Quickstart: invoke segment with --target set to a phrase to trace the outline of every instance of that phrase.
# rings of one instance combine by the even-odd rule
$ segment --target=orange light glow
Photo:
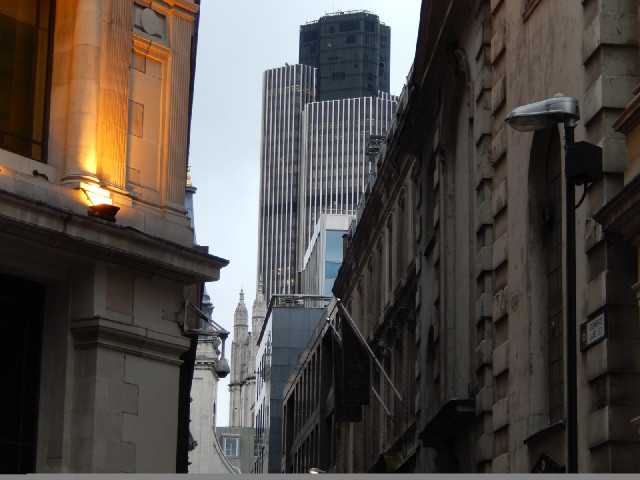
[[[112,205],[112,201],[110,192],[96,184],[81,182],[79,187],[84,193],[91,206],[103,204]]]

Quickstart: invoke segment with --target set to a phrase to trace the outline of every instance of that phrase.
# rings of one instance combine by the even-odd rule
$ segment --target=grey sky
[[[201,0],[201,10],[190,150],[191,178],[197,190],[194,201],[197,244],[209,246],[209,253],[231,260],[229,266],[222,269],[220,281],[206,285],[215,307],[213,319],[231,332],[240,288],[244,289],[249,316],[255,295],[257,248],[261,103],[262,73],[268,69],[298,62],[298,46],[299,26],[336,11],[367,10],[378,15],[383,23],[391,27],[391,93],[399,96],[415,54],[421,0],[278,0],[271,2],[264,0]],[[221,381],[218,390],[217,426],[228,426],[228,381]],[[226,354],[230,358],[231,343],[229,339]]]

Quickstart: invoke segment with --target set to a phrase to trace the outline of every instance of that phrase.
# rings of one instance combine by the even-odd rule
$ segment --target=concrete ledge
[[[494,436],[491,434],[483,434],[476,442],[476,462],[488,461],[492,461],[494,453]]]
[[[55,244],[56,251],[61,251],[73,256],[117,264],[153,275],[158,275],[184,283],[201,283],[219,279],[220,269],[228,264],[227,260],[207,254],[193,246],[187,246],[149,235],[139,230],[101,220],[5,191],[0,190],[0,234],[16,237],[43,245],[43,250],[49,245]]]
[[[495,270],[508,260],[508,235],[509,234],[505,233],[498,237],[495,241],[493,245],[493,269]]]
[[[508,452],[494,458],[492,464],[492,469],[493,473],[510,473],[510,460]]]
[[[162,334],[142,327],[113,321],[105,318],[95,317],[93,318],[73,320],[70,328],[74,338],[74,347],[79,348],[106,348],[179,365],[181,364],[180,355],[189,349],[191,342],[190,338]]]
[[[591,413],[587,418],[587,443],[590,449],[597,447],[608,442],[620,442],[624,441],[635,442],[639,442],[637,429],[631,421],[640,414],[640,406],[608,406]]]
[[[493,371],[494,377],[498,376],[504,372],[508,369],[509,343],[510,342],[506,341],[498,346],[493,350]]]
[[[497,400],[493,406],[492,413],[492,427],[494,432],[495,432],[508,425],[509,425],[509,397],[508,397]]]
[[[480,389],[476,396],[476,415],[484,413],[492,413],[493,409],[493,389],[490,385],[489,387],[484,387]]]

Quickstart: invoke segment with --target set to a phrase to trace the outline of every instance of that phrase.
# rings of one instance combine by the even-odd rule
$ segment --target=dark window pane
[[[50,1],[17,0],[12,2],[2,2],[0,9],[0,147],[37,160],[43,160],[45,96],[49,39],[49,21]]]

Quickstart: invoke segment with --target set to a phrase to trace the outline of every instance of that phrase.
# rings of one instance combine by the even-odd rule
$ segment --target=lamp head
[[[532,131],[550,127],[561,122],[568,126],[575,126],[575,122],[580,118],[578,102],[576,98],[560,96],[518,107],[511,111],[505,119],[508,125],[517,130],[522,131]]]
[[[94,217],[114,223],[115,223],[116,219],[116,214],[121,208],[110,204],[99,204],[89,206],[87,214]]]
[[[219,358],[215,364],[214,369],[215,372],[219,378],[224,378],[230,373],[230,369],[228,361],[223,357]]]

